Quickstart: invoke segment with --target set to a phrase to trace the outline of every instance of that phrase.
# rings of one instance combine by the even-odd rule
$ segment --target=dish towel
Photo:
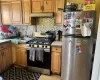
[[[34,48],[30,48],[29,51],[29,59],[34,62],[35,61],[35,57],[36,49]]]
[[[44,61],[44,49],[42,48],[37,48],[36,51],[36,60],[42,62]]]

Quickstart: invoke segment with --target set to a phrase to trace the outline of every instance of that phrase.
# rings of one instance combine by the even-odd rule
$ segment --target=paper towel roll
[[[84,36],[91,36],[91,30],[89,24],[90,23],[86,23],[82,25],[84,26],[81,27],[81,30],[82,36],[86,37]]]

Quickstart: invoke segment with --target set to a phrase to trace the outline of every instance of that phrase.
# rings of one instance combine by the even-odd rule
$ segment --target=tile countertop
[[[62,46],[62,41],[55,41],[53,42],[52,42],[51,46]]]
[[[0,43],[10,42],[10,40],[0,40]]]

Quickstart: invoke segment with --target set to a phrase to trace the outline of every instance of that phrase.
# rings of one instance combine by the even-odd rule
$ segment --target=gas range
[[[50,49],[50,48],[52,41],[51,39],[47,38],[41,38],[37,37],[27,42],[27,47],[40,48],[46,48]]]

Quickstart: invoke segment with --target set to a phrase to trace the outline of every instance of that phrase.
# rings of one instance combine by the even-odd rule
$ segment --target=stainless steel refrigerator
[[[92,56],[93,40],[94,31],[95,21],[95,13],[96,15],[95,11],[93,12],[85,12],[76,11],[72,12],[64,12],[64,18],[63,35],[63,39],[62,43],[63,41],[62,52],[62,59],[61,76],[61,80],[89,80],[90,78],[91,69],[92,61]]]

